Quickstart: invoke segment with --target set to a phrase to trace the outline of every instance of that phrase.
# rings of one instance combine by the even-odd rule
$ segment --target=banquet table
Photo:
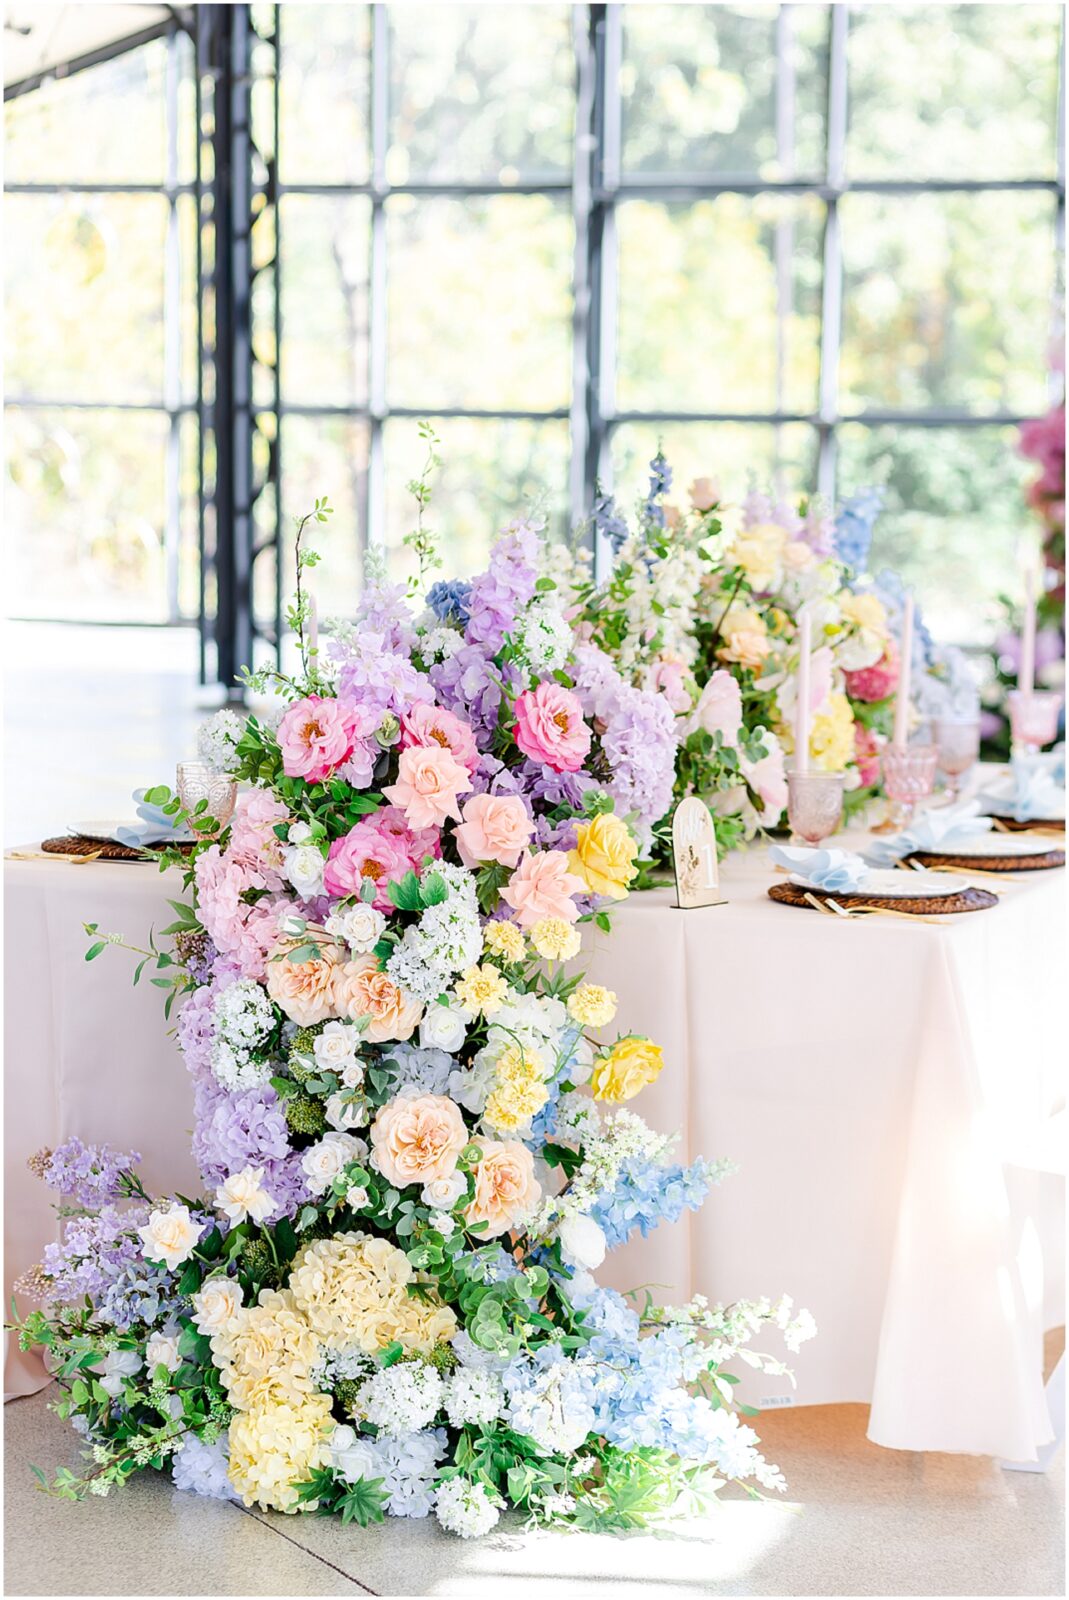
[[[984,1453],[1029,1462],[1051,1434],[1041,1381],[1041,1332],[1062,1322],[1059,1008],[1064,988],[1063,872],[1015,874],[996,908],[930,923],[878,918],[844,921],[768,900],[773,871],[763,847],[729,858],[721,874],[725,905],[680,911],[669,888],[633,895],[615,912],[612,935],[593,934],[590,974],[617,992],[619,1028],[649,1033],[664,1047],[666,1068],[636,1106],[654,1127],[681,1130],[680,1157],[727,1155],[739,1165],[701,1210],[613,1254],[598,1276],[623,1289],[649,1284],[656,1299],[679,1300],[699,1291],[718,1301],[788,1292],[815,1315],[819,1332],[793,1359],[798,1383],[743,1371],[744,1396],[758,1405],[868,1402],[870,1439],[887,1447]],[[170,922],[181,879],[147,864],[7,861],[6,1284],[38,1259],[55,1229],[46,1189],[25,1168],[25,1157],[72,1134],[140,1149],[147,1188],[195,1193],[198,1185],[189,1150],[192,1093],[154,987],[131,988],[133,956],[112,949],[87,966],[85,920],[143,946],[148,928]],[[7,1394],[28,1393],[45,1381],[39,1359],[8,1348]]]

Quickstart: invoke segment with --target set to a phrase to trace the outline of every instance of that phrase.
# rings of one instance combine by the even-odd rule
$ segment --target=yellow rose
[[[786,530],[775,524],[757,524],[738,535],[731,549],[731,559],[743,569],[752,587],[756,590],[771,589],[781,573],[784,550],[788,542]]]
[[[561,918],[543,918],[530,931],[531,941],[539,955],[547,960],[558,961],[568,960],[577,955],[581,947],[581,936],[576,928]]]
[[[567,1009],[574,1020],[585,1027],[599,1028],[611,1022],[616,1012],[616,994],[600,985],[583,981],[576,989],[567,1001]]]
[[[568,870],[581,878],[593,894],[617,900],[627,897],[627,887],[636,876],[638,869],[634,864],[637,853],[637,845],[625,823],[613,813],[601,813],[588,822],[579,824],[576,831],[576,845],[568,856]]]
[[[817,767],[824,771],[835,772],[843,770],[855,753],[854,717],[848,698],[840,691],[833,691],[828,699],[827,709],[814,717],[810,737],[810,752]]]
[[[620,1040],[609,1053],[596,1061],[591,1081],[591,1087],[595,1100],[619,1102],[631,1099],[659,1076],[664,1064],[662,1049],[647,1038],[632,1036]]]
[[[885,608],[882,602],[874,593],[846,593],[839,604],[843,617],[854,623],[860,628],[883,633],[887,632],[887,617]]]

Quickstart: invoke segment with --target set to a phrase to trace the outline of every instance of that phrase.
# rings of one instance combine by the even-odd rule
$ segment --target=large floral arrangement
[[[318,647],[301,587],[292,615],[303,656],[274,716],[219,715],[204,749],[247,784],[227,829],[163,792],[148,795],[198,834],[167,946],[154,937],[140,959],[177,1006],[177,1033],[193,1083],[201,1198],[153,1198],[136,1175],[137,1154],[70,1143],[33,1161],[64,1202],[65,1234],[23,1285],[46,1303],[20,1325],[23,1343],[44,1345],[89,1458],[84,1472],[59,1471],[59,1494],[104,1493],[143,1466],[170,1467],[179,1488],[287,1512],[334,1512],[360,1522],[429,1514],[463,1537],[487,1532],[505,1506],[587,1527],[634,1527],[731,1479],[782,1488],[736,1402],[732,1359],[782,1373],[781,1361],[748,1348],[759,1327],[775,1324],[792,1349],[813,1329],[785,1300],[665,1307],[599,1287],[592,1275],[608,1248],[700,1204],[725,1164],[680,1161],[628,1105],[663,1069],[661,1050],[644,1036],[611,1037],[616,997],[574,970],[584,923],[607,920],[634,878],[641,839],[669,802],[674,745],[665,701],[626,680],[599,646],[572,635],[536,527],[520,521],[501,534],[487,570],[471,582],[435,582],[421,613],[372,569],[358,616]],[[91,926],[90,959],[119,941]]]

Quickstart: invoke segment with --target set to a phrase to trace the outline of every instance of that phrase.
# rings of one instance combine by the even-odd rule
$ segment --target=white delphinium
[[[325,926],[327,932],[348,946],[355,956],[372,952],[380,939],[386,926],[386,918],[380,910],[365,903],[358,903],[333,913],[326,919]]]
[[[216,713],[199,727],[197,738],[198,755],[203,762],[218,772],[226,774],[235,771],[238,765],[237,746],[245,731],[246,719],[232,710],[225,708]]]
[[[501,1413],[504,1400],[504,1390],[500,1377],[492,1371],[460,1367],[445,1380],[444,1409],[452,1427],[461,1428],[468,1424],[481,1426],[493,1422]]]
[[[443,1380],[436,1369],[419,1360],[406,1360],[378,1371],[360,1387],[357,1402],[358,1411],[384,1435],[396,1437],[423,1429],[432,1423],[442,1404]]]
[[[438,1522],[446,1530],[464,1538],[481,1537],[490,1531],[499,1519],[499,1511],[485,1485],[471,1482],[461,1477],[455,1477],[440,1484],[435,1495],[435,1511]]]
[[[414,933],[414,945],[428,966],[442,969],[450,974],[459,973],[478,963],[482,952],[483,940],[482,927],[476,902],[460,895],[451,895],[448,899],[424,910]]]
[[[532,1367],[521,1383],[512,1382],[510,1367],[509,1396],[506,1413],[509,1426],[530,1438],[546,1454],[572,1454],[595,1429],[597,1418],[593,1400],[595,1371],[590,1365],[564,1358],[547,1367]]]
[[[583,1160],[575,1172],[567,1189],[560,1195],[546,1197],[529,1225],[535,1237],[549,1235],[564,1217],[586,1214],[591,1210],[600,1194],[615,1187],[621,1168],[632,1157],[641,1157],[648,1161],[660,1161],[679,1136],[655,1133],[636,1113],[620,1110],[607,1117],[598,1131],[585,1136]]]

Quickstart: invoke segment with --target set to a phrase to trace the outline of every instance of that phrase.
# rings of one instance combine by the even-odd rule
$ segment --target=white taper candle
[[[898,685],[894,711],[893,744],[896,749],[904,749],[908,743],[910,712],[913,622],[914,618],[914,599],[911,593],[906,595],[903,613],[900,643],[900,661]]]
[[[1029,556],[1026,561],[1024,575],[1025,592],[1020,652],[1020,664],[1018,676],[1018,689],[1030,697],[1034,688],[1036,628],[1036,571],[1033,558]]]
[[[794,767],[797,772],[806,772],[809,768],[809,756],[811,713],[810,667],[811,663],[811,617],[803,613],[798,636],[800,653],[797,680],[797,696],[795,720],[795,744]]]

